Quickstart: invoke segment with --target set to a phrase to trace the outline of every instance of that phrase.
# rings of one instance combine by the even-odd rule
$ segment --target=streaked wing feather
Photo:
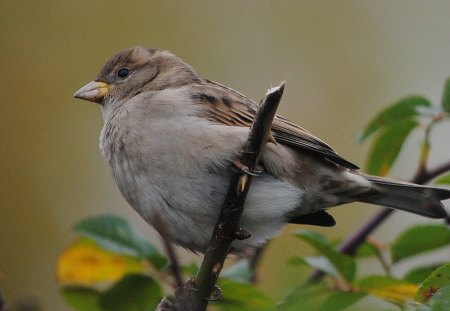
[[[337,152],[324,142],[307,131],[284,118],[277,115],[272,125],[273,136],[277,142],[280,142],[293,147],[298,148],[320,154],[329,160],[350,169],[358,169],[358,167],[352,163],[346,160],[336,153]]]
[[[204,105],[201,114],[204,117],[214,122],[232,126],[240,126],[249,127],[253,121],[257,108],[256,103],[239,93],[225,86],[208,80],[204,80],[204,84],[200,84],[193,96],[196,100],[196,104]],[[335,163],[350,169],[358,169],[358,167],[340,156],[329,146],[324,142],[312,135],[312,134],[281,116],[277,115],[275,118],[272,126],[273,136],[277,142],[299,149],[317,154]],[[208,88],[203,87],[207,84]]]

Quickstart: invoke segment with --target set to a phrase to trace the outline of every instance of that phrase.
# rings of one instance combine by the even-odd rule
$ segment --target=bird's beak
[[[107,96],[110,90],[110,84],[104,83],[105,82],[92,81],[80,88],[74,95],[75,98],[77,98],[90,101],[97,103],[101,103],[104,97]]]

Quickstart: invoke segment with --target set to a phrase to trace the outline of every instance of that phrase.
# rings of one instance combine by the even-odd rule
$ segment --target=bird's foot
[[[242,163],[240,159],[233,161],[232,166],[233,171],[234,171],[238,173],[244,173],[253,176],[257,176],[263,172],[263,168],[261,166],[257,166],[254,170],[250,170],[250,168]]]

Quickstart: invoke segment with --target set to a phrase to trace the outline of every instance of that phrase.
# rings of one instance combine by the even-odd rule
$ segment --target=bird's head
[[[140,47],[133,47],[119,52],[109,59],[103,67],[95,80],[87,84],[78,90],[74,95],[74,97],[105,105],[109,102],[119,101],[129,99],[145,91],[160,90],[172,87],[176,87],[196,82],[199,78],[191,67],[183,61],[171,53],[165,50]]]

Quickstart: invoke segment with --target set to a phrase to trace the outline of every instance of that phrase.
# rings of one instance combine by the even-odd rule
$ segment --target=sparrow
[[[151,225],[156,226],[160,218],[165,225],[166,239],[194,252],[205,252],[207,248],[233,173],[230,168],[235,160],[239,159],[258,106],[255,102],[237,91],[215,82],[199,77],[192,67],[169,51],[154,48],[134,47],[119,52],[107,61],[95,79],[78,90],[73,97],[101,104],[104,123],[100,138],[100,148],[111,170],[113,178],[126,201]],[[267,143],[260,160],[261,172],[253,180],[239,225],[251,234],[250,238],[232,243],[232,252],[241,253],[251,250],[277,235],[285,224],[290,223],[323,226],[335,226],[335,221],[326,209],[342,204],[357,201],[386,206],[433,218],[446,218],[447,214],[440,200],[450,199],[450,190],[423,186],[365,174],[355,165],[343,158],[326,143],[282,116],[276,115],[271,129],[274,140]]]

